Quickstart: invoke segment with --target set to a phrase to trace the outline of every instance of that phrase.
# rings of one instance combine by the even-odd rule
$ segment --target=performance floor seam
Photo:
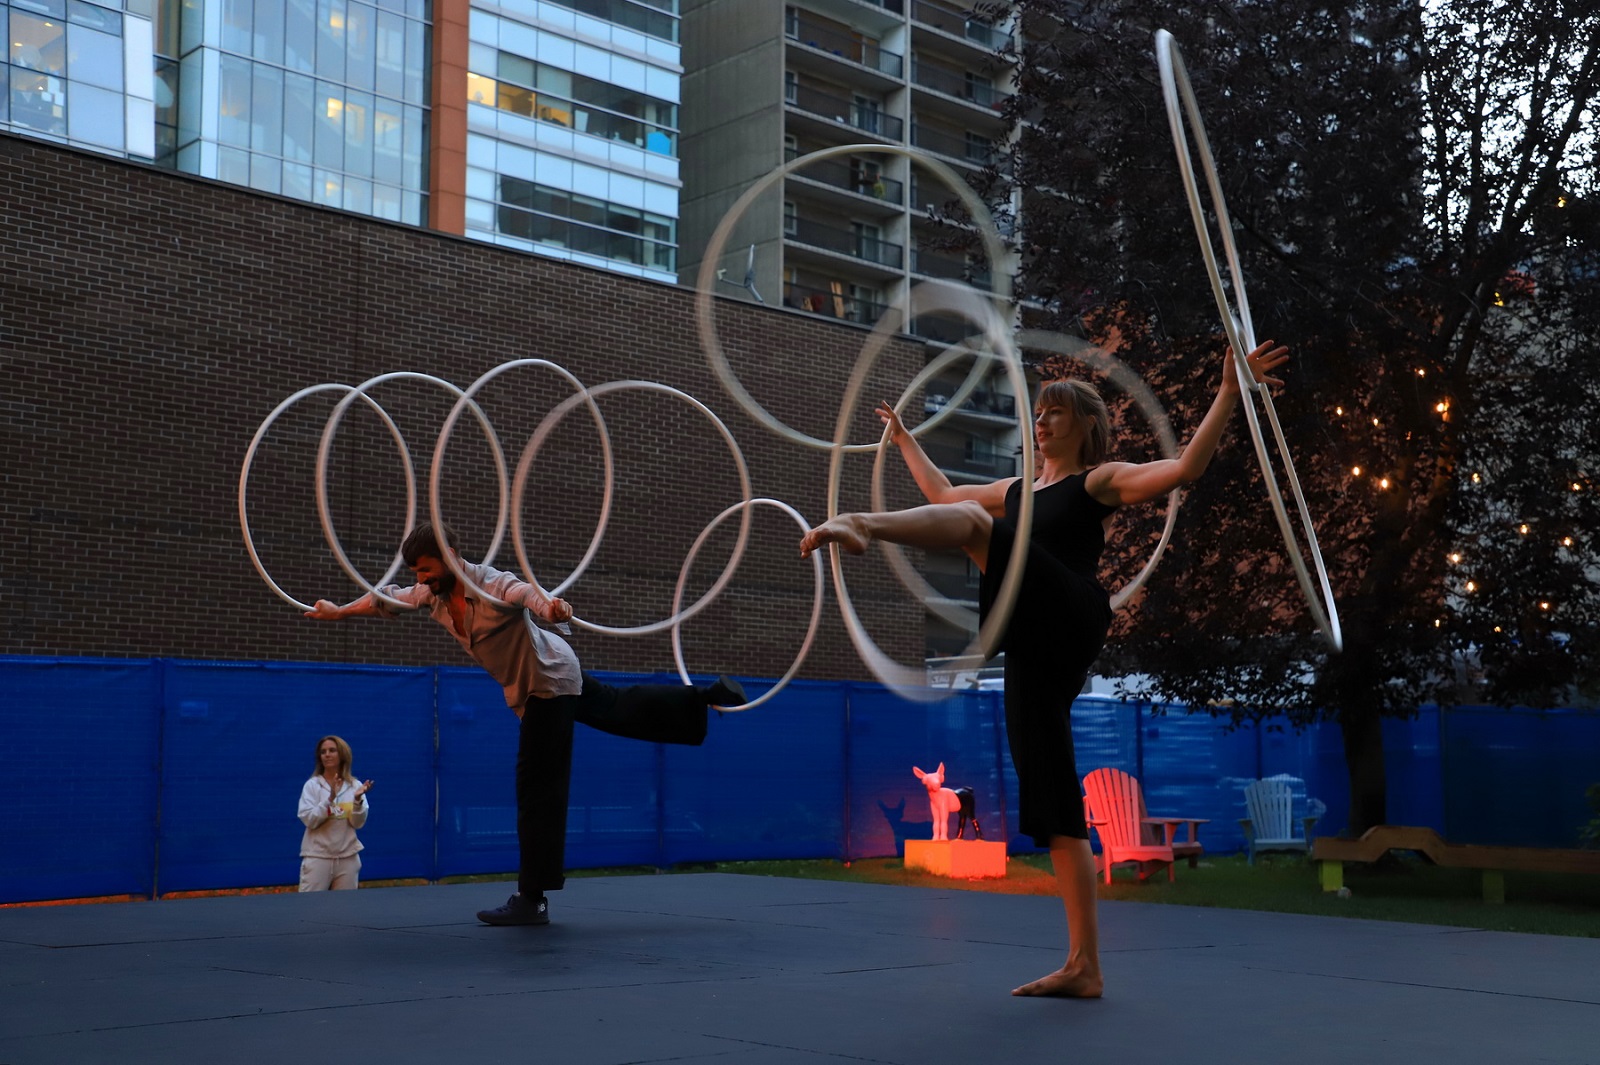
[[[1465,986],[1390,979],[1375,977],[1244,965],[1246,970],[1285,975],[1295,975],[1305,977],[1418,988],[1430,990],[1467,993],[1499,997],[1595,1006],[1600,1006],[1600,1000],[1571,998],[1556,996],[1484,989]]]

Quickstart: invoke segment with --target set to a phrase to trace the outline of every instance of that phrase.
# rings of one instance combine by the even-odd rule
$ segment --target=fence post
[[[993,725],[996,779],[998,783],[998,796],[1000,828],[1003,840],[1007,843],[1009,852],[1009,841],[1011,837],[1004,768],[1005,744],[1002,739],[1004,728],[1003,697],[989,692],[980,692],[979,697],[984,699]]]
[[[851,845],[852,771],[852,684],[841,682],[840,687],[842,698],[842,734],[841,739],[843,772],[842,787],[843,797],[842,820],[841,860],[847,864],[853,860]]]

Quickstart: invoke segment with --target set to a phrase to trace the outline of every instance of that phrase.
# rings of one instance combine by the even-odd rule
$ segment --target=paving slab
[[[1107,1061],[1158,1055],[1195,1063],[1286,1062],[1307,1065],[1528,1062],[1600,1065],[1600,940],[1117,901],[1100,907],[1107,994],[1101,1001],[1017,1000],[1008,989],[1060,965],[1065,931],[1060,902],[1049,898],[720,874],[575,879],[552,897],[553,925],[542,928],[487,928],[473,914],[504,901],[504,883],[0,909],[0,1065],[94,1062],[162,1065],[188,1059],[276,1063],[320,1050],[392,1065],[456,1060],[563,1065],[807,1065]]]

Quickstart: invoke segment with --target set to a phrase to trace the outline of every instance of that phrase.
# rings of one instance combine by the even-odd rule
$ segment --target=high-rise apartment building
[[[669,281],[677,279],[679,22],[675,0],[259,0],[0,0],[8,41],[7,64],[0,68],[0,129],[154,163],[310,202]]]
[[[1010,91],[1009,71],[997,60],[1012,31],[1011,24],[970,17],[962,0],[798,0],[788,3],[741,0],[683,0],[684,51],[682,279],[694,284],[707,240],[735,201],[755,183],[787,161],[827,148],[861,144],[862,150],[808,164],[749,206],[718,263],[729,282],[750,280],[746,297],[871,326],[918,281],[955,280],[1001,294],[1014,263],[992,263],[950,249],[952,230],[937,220],[937,208],[956,198],[933,174],[901,155],[874,153],[872,145],[917,147],[970,179],[992,160],[1007,129],[1000,108]],[[991,480],[1016,473],[1015,401],[1000,374],[921,440],[930,457],[957,483]],[[975,607],[978,576],[963,555],[929,556],[924,573],[940,593]],[[970,324],[923,314],[904,327],[939,346],[973,333]],[[965,647],[966,635],[930,615],[929,656],[953,654]],[[959,364],[925,390],[929,412],[944,408],[970,367]]]

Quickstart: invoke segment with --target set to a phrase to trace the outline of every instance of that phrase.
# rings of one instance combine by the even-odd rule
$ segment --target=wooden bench
[[[1321,885],[1324,891],[1338,891],[1343,885],[1343,862],[1374,862],[1391,850],[1416,851],[1438,866],[1481,869],[1484,901],[1503,904],[1505,897],[1504,873],[1508,870],[1543,872],[1600,874],[1600,851],[1456,844],[1447,843],[1433,828],[1382,825],[1373,827],[1356,840],[1319,836],[1313,844],[1311,857],[1318,862]]]

